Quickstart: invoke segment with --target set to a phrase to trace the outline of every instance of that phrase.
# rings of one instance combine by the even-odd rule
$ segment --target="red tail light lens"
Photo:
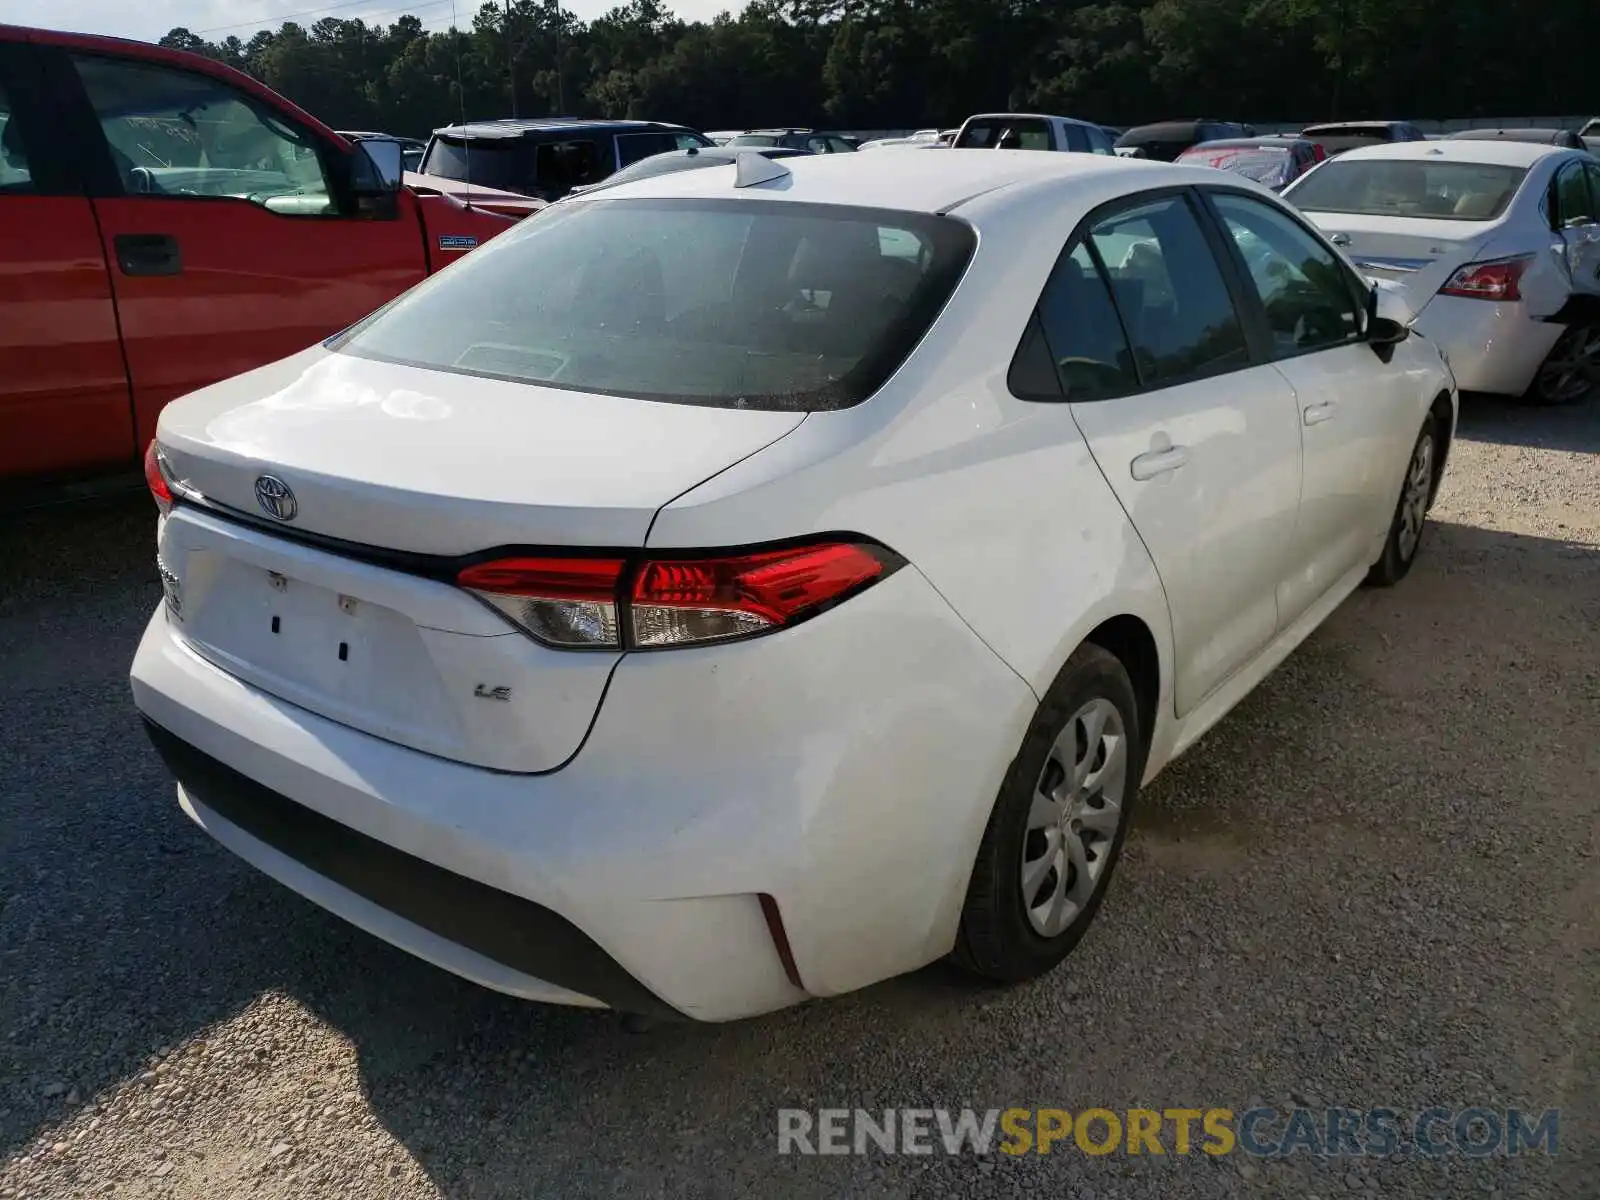
[[[635,578],[631,599],[632,642],[639,646],[668,646],[728,639],[768,630],[809,614],[883,575],[886,564],[870,548],[854,543],[829,543],[729,557],[645,562]]]
[[[1440,290],[1440,294],[1468,298],[1496,301],[1520,301],[1520,279],[1532,262],[1532,254],[1468,264],[1457,270]]]
[[[464,569],[456,582],[504,614],[540,642],[560,648],[664,648],[730,640],[772,630],[811,616],[891,572],[900,561],[879,547],[853,542],[825,542],[735,555],[652,559],[527,557],[496,560]]]
[[[163,468],[163,462],[156,441],[152,439],[147,448],[143,462],[145,480],[155,502],[162,515],[170,514],[174,501],[174,497]]]
[[[625,563],[620,558],[572,558],[530,557],[499,560],[466,568],[458,575],[457,583],[506,615],[539,641],[563,648],[620,648],[617,595]]]

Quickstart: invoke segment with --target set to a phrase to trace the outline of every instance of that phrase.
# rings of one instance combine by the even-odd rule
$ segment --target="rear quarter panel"
[[[648,544],[665,547],[741,544],[813,532],[848,530],[876,537],[909,559],[983,641],[1041,696],[1084,637],[1106,618],[1137,615],[1152,631],[1163,671],[1157,744],[1170,707],[1166,681],[1172,654],[1166,599],[1147,552],[1092,458],[1067,405],[1020,402],[1005,387],[1010,360],[1060,247],[1087,209],[1126,190],[1125,179],[1077,187],[1067,204],[1060,184],[1012,189],[1002,203],[969,205],[981,242],[966,277],[917,350],[877,395],[851,410],[811,414],[797,432],[685,494],[659,512]]]

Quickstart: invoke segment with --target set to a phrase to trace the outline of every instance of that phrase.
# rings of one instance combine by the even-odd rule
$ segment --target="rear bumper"
[[[526,982],[509,988],[537,998],[580,1004],[591,999],[613,1008],[660,1017],[682,1016],[647,990],[579,929],[549,909],[459,875],[358,832],[261,785],[146,719],[146,732],[179,786],[188,814],[215,835],[223,822],[234,832],[296,864],[334,887],[323,892],[325,900],[337,889],[511,973],[476,971],[498,977],[503,986],[519,975]]]
[[[970,866],[997,788],[1037,702],[1030,691],[956,616],[913,567],[904,569],[841,606],[791,631],[742,644],[627,657],[618,668],[586,744],[567,767],[545,776],[494,772],[419,753],[307,712],[232,677],[192,651],[157,609],[132,665],[133,695],[180,783],[180,804],[217,839],[270,875],[377,936],[483,985],[534,999],[724,1021],[863,986],[936,960],[952,946]],[[766,910],[776,911],[793,957],[786,965]]]
[[[1445,349],[1451,369],[1463,391],[1519,396],[1531,386],[1536,372],[1564,330],[1560,324],[1533,320],[1520,302],[1502,303],[1442,295],[1433,297],[1416,320],[1415,328]]]

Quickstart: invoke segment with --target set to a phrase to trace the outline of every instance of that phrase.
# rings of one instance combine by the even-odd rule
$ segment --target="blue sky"
[[[429,30],[448,28],[452,20],[452,1],[458,25],[466,28],[482,0],[418,0],[409,6],[401,0],[8,0],[3,6],[4,22],[121,36],[153,41],[179,24],[214,40],[234,33],[246,41],[256,29],[273,27],[290,17],[308,24],[326,16],[356,18],[387,25],[405,12],[415,13]],[[669,5],[683,18],[704,20],[723,10],[742,8],[742,0],[676,0]],[[565,6],[582,19],[590,19],[617,5],[621,0],[566,0]]]

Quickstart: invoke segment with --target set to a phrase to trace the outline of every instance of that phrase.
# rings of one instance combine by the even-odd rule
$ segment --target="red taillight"
[[[164,472],[162,459],[156,441],[152,439],[147,448],[143,463],[146,483],[160,512],[164,515],[170,512],[174,502],[174,497]]]
[[[496,608],[540,641],[561,648],[662,648],[727,640],[764,632],[804,619],[885,575],[898,560],[874,547],[852,542],[827,542],[750,553],[689,558],[651,558],[632,563],[620,558],[525,557],[496,560],[464,569],[456,582]]]
[[[459,573],[456,582],[505,614],[540,641],[566,648],[616,648],[620,646],[617,595],[625,562],[617,558],[574,558],[528,557],[498,560],[469,567]]]
[[[647,561],[636,574],[631,599],[633,643],[639,646],[666,646],[725,639],[768,630],[808,614],[883,574],[884,562],[868,548],[852,543],[828,543],[728,557]]]
[[[1534,259],[1531,254],[1502,259],[1468,264],[1458,269],[1440,290],[1440,294],[1468,298],[1496,301],[1520,301],[1520,279]]]

